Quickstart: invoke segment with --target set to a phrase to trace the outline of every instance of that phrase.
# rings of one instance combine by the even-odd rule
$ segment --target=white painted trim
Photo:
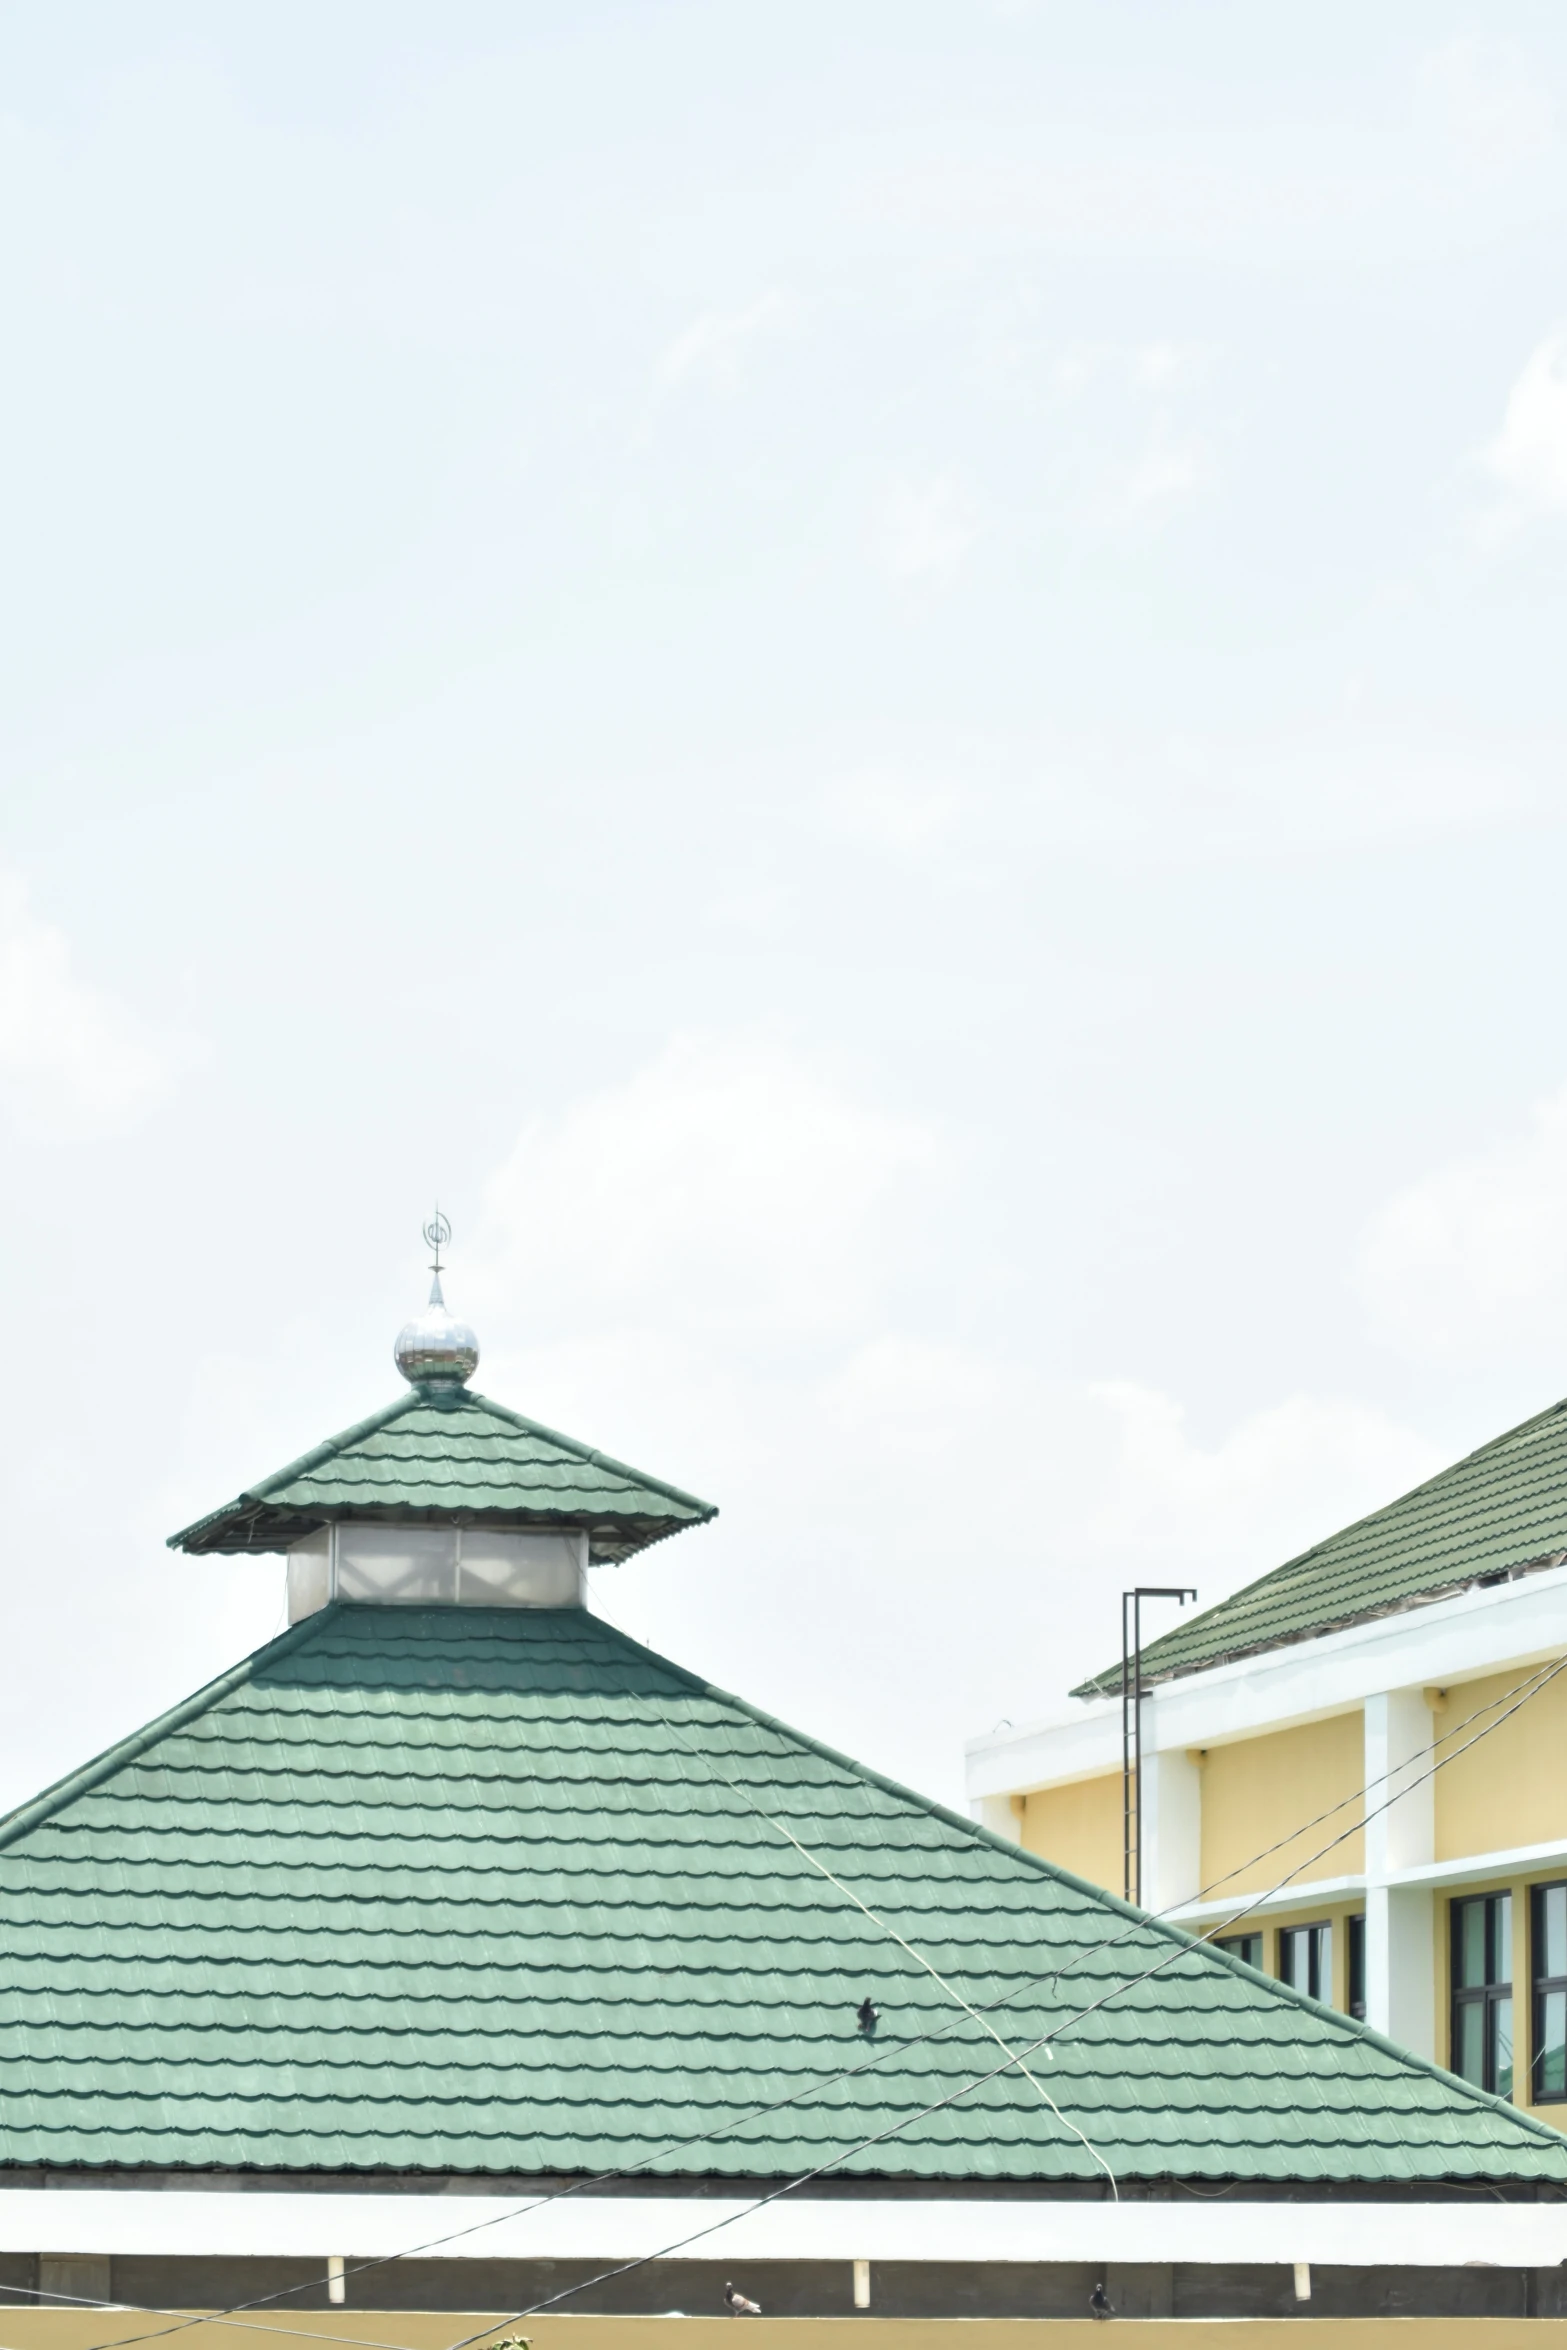
[[[1200,1924],[1246,1913],[1237,1923],[1236,1931],[1245,1931],[1252,1920],[1287,1911],[1308,1913],[1364,1897],[1367,1881],[1364,1875],[1347,1875],[1326,1879],[1299,1881],[1260,1896],[1237,1893],[1225,1899],[1212,1899],[1186,1905],[1170,1912],[1171,1921],[1193,1930]]]
[[[1443,1886],[1514,1877],[1557,1866],[1567,1866],[1567,1839],[1506,1849],[1425,1864],[1391,1873],[1388,1882],[1392,1887]]]
[[[326,2261],[334,2247],[353,2262],[406,2250],[505,2212],[496,2225],[442,2246],[431,2258],[636,2259],[721,2221],[684,2258],[976,2261],[1113,2261],[1357,2265],[1554,2265],[1567,2255],[1567,2205],[1471,2203],[1259,2203],[1232,2199],[1138,2202],[786,2199],[748,2216],[744,2199],[577,2195],[524,2212],[496,2197],[0,2188],[0,2251],[176,2256],[303,2256]]]

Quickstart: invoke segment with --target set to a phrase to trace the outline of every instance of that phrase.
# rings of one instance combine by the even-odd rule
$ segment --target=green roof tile
[[[453,1520],[517,1526],[576,1526],[590,1529],[590,1555],[597,1562],[616,1561],[681,1528],[713,1519],[716,1507],[466,1389],[439,1391],[415,1389],[373,1416],[349,1428],[169,1539],[170,1545],[194,1552],[277,1551],[333,1519]]]
[[[1214,1607],[1173,1627],[1143,1649],[1144,1682],[1195,1671],[1453,1593],[1474,1581],[1562,1563],[1567,1557],[1567,1402],[1560,1402],[1477,1450],[1404,1496],[1287,1562]],[[1090,1697],[1120,1692],[1120,1661],[1077,1687],[1072,1695]]]
[[[0,2165],[567,2174],[638,2163],[667,2176],[774,2178],[804,2171],[902,2120],[909,2126],[841,2167],[905,2179],[1080,2181],[1098,2176],[1093,2159],[1018,2073],[1005,2073],[923,2120],[919,2111],[1001,2061],[993,2040],[779,1830],[778,1821],[1019,2045],[1054,2030],[1053,2057],[1035,2059],[1052,2095],[1122,2177],[1567,2185],[1567,2140],[1252,1971],[820,1746],[642,1648],[587,1611],[337,1605],[310,1617],[200,1694],[0,1824]],[[867,1991],[882,2009],[874,2044],[855,2027]],[[1109,2003],[1075,2026],[1065,2019],[1111,1991]]]

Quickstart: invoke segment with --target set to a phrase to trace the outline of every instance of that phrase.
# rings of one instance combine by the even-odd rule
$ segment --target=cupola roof
[[[433,1251],[431,1292],[425,1311],[402,1327],[393,1354],[412,1391],[323,1443],[167,1539],[170,1547],[196,1553],[286,1552],[327,1524],[343,1521],[551,1529],[572,1528],[588,1533],[590,1562],[615,1563],[672,1533],[716,1517],[716,1506],[468,1389],[480,1353],[473,1329],[449,1313],[443,1296],[441,1252],[451,1241],[451,1225],[438,1209],[423,1234]]]
[[[411,1390],[386,1408],[336,1435],[169,1538],[169,1546],[194,1553],[284,1552],[324,1524],[339,1520],[580,1528],[589,1532],[589,1556],[596,1564],[618,1561],[673,1533],[716,1517],[716,1506],[454,1383]]]

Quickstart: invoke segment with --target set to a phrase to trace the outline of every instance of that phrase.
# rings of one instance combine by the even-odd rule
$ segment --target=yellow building
[[[1474,2081],[1567,2128],[1567,1669],[1567,1470],[1567,1404],[1559,1404],[1204,1613],[1181,1621],[1142,1650],[1141,1801],[1132,1800],[1132,1869],[1140,1819],[1142,1902]],[[1075,1690],[1070,1707],[1050,1719],[973,1742],[967,1752],[973,1815],[1032,1850],[1120,1893],[1125,1865],[1121,1664]]]

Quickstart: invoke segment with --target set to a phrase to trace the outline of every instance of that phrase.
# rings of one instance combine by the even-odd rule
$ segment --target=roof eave
[[[282,1554],[330,1523],[449,1525],[481,1525],[494,1529],[536,1530],[579,1529],[588,1533],[591,1563],[614,1564],[694,1525],[709,1523],[719,1512],[711,1505],[699,1516],[660,1518],[631,1514],[505,1509],[386,1506],[279,1508],[248,1494],[168,1539],[168,1546],[197,1556]]]
[[[1567,1552],[1557,1548],[1536,1557],[1478,1575],[1468,1573],[1383,1603],[1250,1642],[1241,1642],[1195,1659],[1160,1665],[1155,1647],[1143,1652],[1140,1680],[1145,1691],[1164,1682],[1199,1674],[1453,1599],[1466,1590],[1493,1587],[1567,1564]],[[1114,1670],[1074,1687],[1068,1694],[1086,1700],[1121,1695],[1121,1671]],[[1181,1637],[1180,1631],[1166,1636],[1172,1641]]]

